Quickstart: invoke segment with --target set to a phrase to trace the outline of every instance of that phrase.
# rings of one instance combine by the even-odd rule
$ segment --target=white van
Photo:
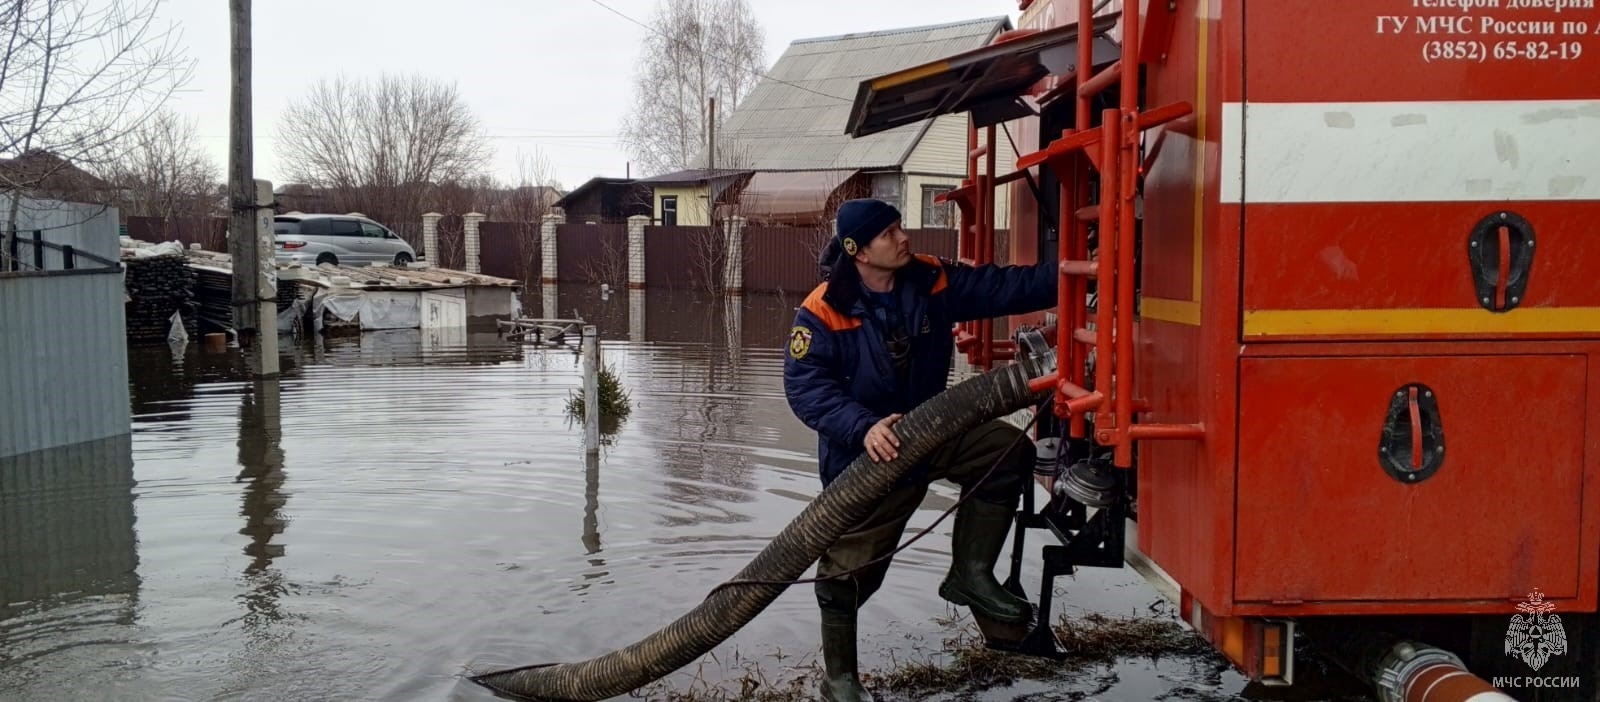
[[[378,263],[408,264],[416,259],[414,249],[394,232],[370,219],[353,215],[298,214],[275,216],[274,221],[275,257],[279,264],[296,263],[310,265],[329,263],[336,265],[367,265]]]

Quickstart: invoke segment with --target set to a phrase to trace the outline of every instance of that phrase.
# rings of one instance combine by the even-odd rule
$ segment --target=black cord
[[[1047,204],[1040,187],[1030,171],[1025,170],[1024,175],[1027,183],[1031,190],[1036,202],[1049,223],[1053,226],[1058,226],[1059,220],[1055,212],[1047,208]],[[1007,124],[1001,123],[1001,127],[1011,146],[1013,155],[1021,153],[1015,140]],[[1061,235],[1058,231],[1058,240]]]
[[[722,589],[735,585],[766,585],[787,586],[844,579],[891,558],[928,534],[946,518],[976,493],[978,487],[990,478],[1003,462],[1007,460],[1012,450],[1024,439],[1039,420],[1043,413],[1036,407],[1034,417],[1012,441],[980,479],[971,485],[957,501],[943,512],[934,522],[921,530],[895,549],[856,568],[826,577],[817,577],[793,580],[764,580],[748,579],[730,580],[716,586],[706,596],[706,600]],[[1030,485],[1023,489],[1030,489]]]

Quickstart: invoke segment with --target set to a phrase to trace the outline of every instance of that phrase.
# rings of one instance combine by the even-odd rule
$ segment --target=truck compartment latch
[[[1378,450],[1379,464],[1394,478],[1403,483],[1418,483],[1431,477],[1443,465],[1445,450],[1442,422],[1435,393],[1427,386],[1417,382],[1400,387],[1392,396],[1382,429]]]
[[[1508,211],[1499,211],[1484,218],[1476,225],[1469,236],[1468,251],[1477,303],[1491,312],[1506,312],[1517,307],[1524,298],[1534,256],[1534,232],[1530,223],[1518,214]]]

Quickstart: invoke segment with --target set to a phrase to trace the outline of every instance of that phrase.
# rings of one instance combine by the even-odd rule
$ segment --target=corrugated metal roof
[[[647,178],[640,178],[635,182],[659,185],[666,184],[696,184],[720,178],[735,178],[749,172],[745,170],[727,169],[711,169],[697,168],[672,172]]]
[[[1010,28],[1010,20],[1003,16],[949,24],[797,40],[733,112],[726,125],[718,127],[739,154],[739,167],[762,171],[891,168],[900,166],[928,125],[927,121],[856,139],[844,133],[860,82],[888,73],[987,45],[997,34]]]

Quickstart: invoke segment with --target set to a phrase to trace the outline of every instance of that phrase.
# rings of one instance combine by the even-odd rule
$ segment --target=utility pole
[[[256,269],[254,250],[254,210],[246,207],[255,203],[253,173],[251,61],[251,0],[230,0],[231,40],[231,95],[229,185],[230,218],[228,244],[234,274],[232,280],[232,321],[243,348],[247,330],[253,329],[257,318],[254,279],[245,273]]]
[[[716,110],[716,96],[709,97],[708,128],[708,169],[712,171],[712,177],[715,178],[716,158],[716,151],[715,134],[717,113]]]
[[[272,250],[271,213],[262,209],[272,198],[270,182],[254,180],[253,172],[251,0],[230,0],[232,82],[231,91],[229,185],[230,201],[229,251],[232,265],[232,319],[242,349],[251,339],[254,353],[248,354],[252,376],[270,376],[278,374],[276,306],[276,269]],[[263,305],[262,299],[273,301]]]

